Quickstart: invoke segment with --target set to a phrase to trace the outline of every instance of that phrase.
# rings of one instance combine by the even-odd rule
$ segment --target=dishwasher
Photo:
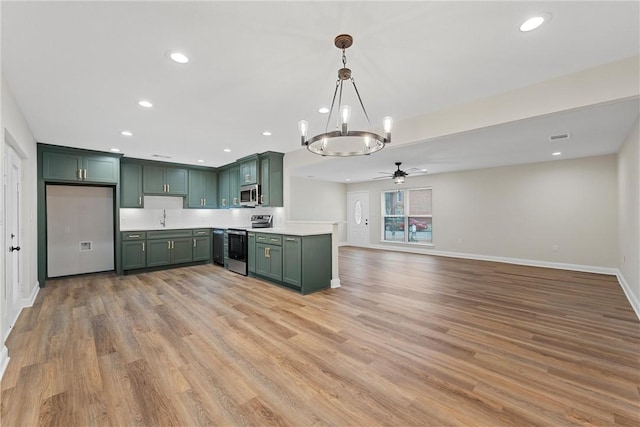
[[[224,265],[224,229],[213,229],[213,262],[220,265]]]

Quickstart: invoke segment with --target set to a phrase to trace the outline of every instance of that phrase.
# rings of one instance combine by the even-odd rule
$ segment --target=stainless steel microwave
[[[240,192],[240,206],[256,206],[260,204],[261,189],[259,184],[255,184],[241,186]]]

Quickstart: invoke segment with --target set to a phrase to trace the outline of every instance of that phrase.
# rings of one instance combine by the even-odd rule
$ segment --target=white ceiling
[[[326,117],[316,111],[331,102],[341,52],[332,45],[335,35],[347,32],[354,36],[354,46],[347,50],[347,59],[372,121],[377,124],[385,114],[393,116],[398,127],[404,119],[418,116],[640,54],[640,2],[527,2],[127,2],[2,2],[2,73],[38,142],[107,151],[115,146],[129,157],[155,159],[154,154],[170,157],[172,162],[219,166],[249,154],[269,150],[288,152],[300,149],[296,122],[306,117],[314,134],[323,130]],[[403,161],[403,168],[426,167],[429,173],[549,160],[549,132],[568,128],[572,135],[561,150],[573,157],[615,153],[638,114],[637,100],[566,112],[383,150],[367,158],[328,159],[294,174],[334,180],[365,180],[394,169],[394,161]],[[540,11],[552,12],[553,20],[536,31],[524,34],[517,29],[526,18]],[[166,51],[179,48],[191,58],[185,66],[166,60]],[[153,101],[154,108],[146,111],[136,104],[142,97]],[[133,132],[132,138],[119,135],[124,128]],[[430,159],[425,163],[412,163],[415,158]],[[273,132],[270,137],[261,136],[264,129]]]

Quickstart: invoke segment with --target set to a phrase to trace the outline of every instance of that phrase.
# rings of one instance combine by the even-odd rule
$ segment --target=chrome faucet
[[[161,220],[160,219],[160,224],[164,227],[166,227],[166,211],[167,210],[163,209],[163,216]]]

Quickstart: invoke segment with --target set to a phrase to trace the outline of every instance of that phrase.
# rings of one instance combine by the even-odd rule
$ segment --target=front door
[[[2,298],[4,316],[2,338],[4,339],[8,333],[19,312],[19,301],[21,297],[21,264],[22,260],[20,212],[21,202],[21,190],[22,162],[17,152],[7,144],[6,149],[5,187],[4,192],[5,198],[4,202],[6,223],[5,224],[5,245],[3,249],[5,262],[5,286]]]
[[[348,241],[351,246],[369,246],[369,193],[365,191],[366,192],[351,192],[347,194],[348,218],[347,224],[348,226]]]

